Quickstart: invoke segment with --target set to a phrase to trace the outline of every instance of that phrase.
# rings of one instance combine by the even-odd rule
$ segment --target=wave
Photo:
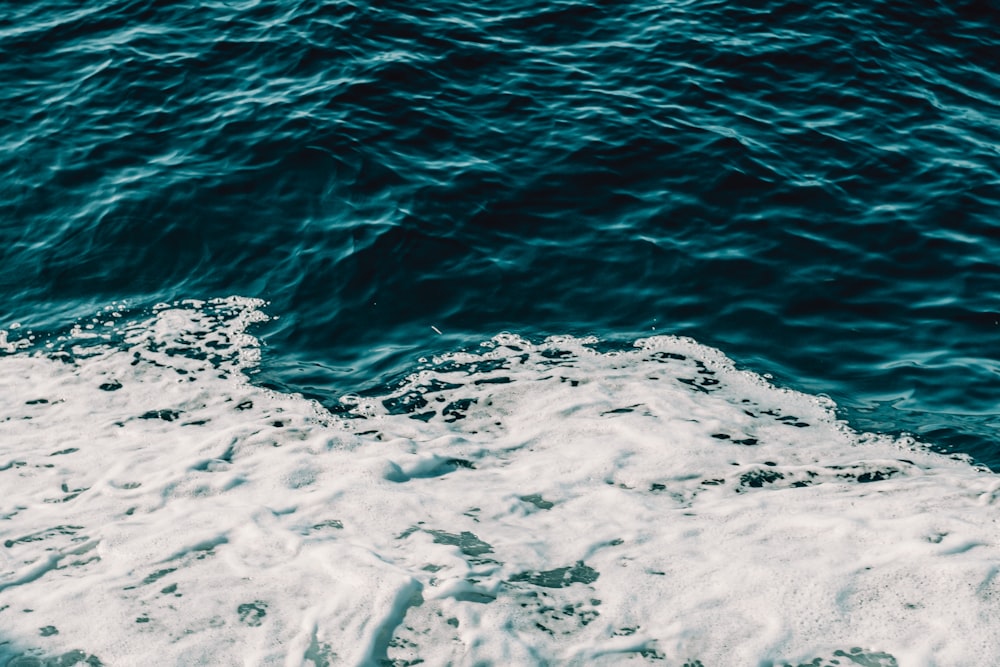
[[[721,352],[681,337],[646,337],[626,346],[564,335],[535,342],[505,332],[471,349],[422,360],[409,375],[379,395],[346,395],[339,410],[253,384],[262,344],[247,329],[267,318],[258,299],[232,298],[161,304],[145,314],[111,308],[56,342],[0,336],[0,538],[1,655],[17,666],[46,658],[92,664],[619,664],[626,661],[694,665],[755,664],[988,665],[1000,646],[996,508],[1000,479],[963,456],[938,454],[912,439],[856,432],[838,418],[832,401],[774,386],[761,375],[739,369]]]

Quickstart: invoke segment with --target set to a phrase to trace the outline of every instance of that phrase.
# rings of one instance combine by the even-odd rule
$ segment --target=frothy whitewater
[[[782,389],[690,339],[654,336],[626,347],[566,336],[533,342],[503,333],[473,349],[424,360],[382,396],[348,396],[337,415],[302,397],[261,388],[251,383],[262,349],[248,327],[265,319],[260,300],[233,298],[165,304],[141,315],[109,309],[60,338],[46,341],[4,335],[0,369],[0,658],[8,665],[66,664],[505,665],[655,663],[673,665],[993,665],[1000,645],[997,511],[1000,479],[962,457],[938,454],[911,440],[855,432],[840,421],[830,400]]]

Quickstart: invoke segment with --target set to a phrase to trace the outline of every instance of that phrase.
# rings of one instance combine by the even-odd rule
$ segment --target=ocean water
[[[43,2],[0,6],[0,456],[0,665],[400,665],[995,665],[999,659],[1000,445],[1000,14],[995,3],[596,1],[420,3],[287,0]]]

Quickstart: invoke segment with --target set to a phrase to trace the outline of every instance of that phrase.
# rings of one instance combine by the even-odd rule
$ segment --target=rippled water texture
[[[262,381],[332,402],[343,392],[381,384],[422,355],[476,343],[506,329],[528,336],[569,332],[622,340],[653,331],[690,335],[790,387],[830,394],[862,429],[906,431],[997,465],[999,237],[1000,37],[995,3],[788,2],[429,2],[24,2],[0,6],[0,328],[52,332],[123,298],[138,309],[169,299],[244,294],[271,300]]]

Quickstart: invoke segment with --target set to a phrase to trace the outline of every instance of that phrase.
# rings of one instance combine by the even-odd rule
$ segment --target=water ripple
[[[889,3],[689,0],[674,3],[492,0],[463,5],[351,2],[177,2],[110,0],[79,6],[48,0],[0,7],[0,48],[6,95],[0,103],[0,328],[15,320],[49,330],[106,302],[127,298],[139,305],[180,297],[246,293],[268,298],[286,317],[269,328],[274,381],[296,388],[300,359],[311,390],[337,392],[378,381],[379,374],[445,344],[471,344],[504,328],[530,334],[573,332],[625,338],[653,328],[694,336],[801,389],[831,393],[866,428],[930,432],[942,443],[994,457],[1000,247],[995,232],[1000,200],[1000,55],[992,5],[974,0],[913,6]],[[456,337],[438,341],[424,336],[432,324]]]

